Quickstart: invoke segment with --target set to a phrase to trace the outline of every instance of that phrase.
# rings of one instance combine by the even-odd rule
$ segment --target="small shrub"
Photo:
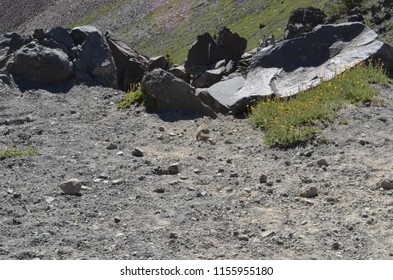
[[[117,108],[119,109],[123,109],[130,108],[132,104],[133,105],[143,105],[149,110],[153,110],[155,109],[157,104],[155,99],[152,97],[148,95],[143,93],[142,89],[138,89],[134,91],[131,90],[128,94],[124,95],[120,102],[117,104]]]

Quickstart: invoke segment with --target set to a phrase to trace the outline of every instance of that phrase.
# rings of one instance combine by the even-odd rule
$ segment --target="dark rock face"
[[[147,69],[149,62],[148,58],[134,50],[124,42],[118,39],[114,38],[108,31],[105,35],[110,48],[112,53],[113,58],[115,62],[117,71],[118,83],[121,90],[127,91],[130,89],[130,85],[141,81]]]
[[[172,111],[179,111],[185,114],[192,114],[209,116],[214,118],[217,116],[212,109],[206,105],[196,96],[193,88],[188,84],[182,80],[177,78],[171,74],[162,69],[155,69],[144,77],[142,81],[142,88],[143,92],[155,98],[157,102],[157,111],[161,112]]]
[[[148,66],[148,70],[149,72],[155,69],[161,69],[168,70],[171,66],[171,64],[165,56],[157,56],[159,57],[155,57],[151,58]]]
[[[241,57],[244,53],[247,47],[247,41],[246,39],[241,37],[236,33],[231,32],[228,28],[224,27],[223,27],[218,31],[217,42],[218,46],[220,47],[223,53],[224,57],[227,61],[232,60],[237,61],[241,59]]]
[[[0,36],[0,69],[2,69],[5,65],[10,57],[12,53],[19,49],[25,44],[26,44],[32,40],[29,38],[23,37],[20,35],[16,33],[7,33]]]
[[[224,56],[220,48],[209,33],[205,33],[202,35],[198,36],[196,41],[189,50],[185,66],[186,73],[193,79],[201,75],[205,71],[210,69],[211,65],[212,65],[224,58]]]
[[[78,82],[82,82],[88,84],[99,85],[107,87],[117,88],[117,79],[115,63],[114,63],[110,49],[104,38],[99,30],[92,26],[83,26],[81,27],[77,27],[72,30],[71,34],[74,40],[74,44],[78,46],[79,50],[74,63],[75,75]]]
[[[293,11],[290,15],[286,29],[285,39],[289,39],[298,37],[305,33],[309,32],[316,26],[320,24],[324,23],[325,18],[327,17],[325,13],[321,10],[313,7],[306,8],[300,8]]]
[[[17,75],[26,80],[48,84],[61,82],[71,78],[73,71],[73,65],[68,56],[62,51],[58,49],[51,49],[38,44],[36,42],[32,42],[15,52],[14,57],[7,67],[10,74]]]

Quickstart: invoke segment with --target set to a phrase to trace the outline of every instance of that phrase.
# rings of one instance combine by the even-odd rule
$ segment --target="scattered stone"
[[[239,177],[239,174],[235,172],[232,172],[230,175],[231,178],[235,178]]]
[[[118,180],[113,180],[112,183],[112,185],[120,185],[123,181],[120,179],[116,179]]]
[[[49,196],[45,196],[44,198],[47,203],[50,204],[56,199],[54,198]]]
[[[383,189],[384,190],[392,190],[393,188],[393,180],[391,179],[386,179],[382,180],[382,181],[378,183],[378,187]]]
[[[115,217],[114,220],[115,223],[118,223],[122,220],[118,217]]]
[[[161,194],[165,193],[165,189],[163,188],[156,188],[158,189],[154,189],[153,192]]]
[[[314,151],[312,150],[311,150],[304,152],[303,156],[304,155],[306,157],[311,157],[313,155]]]
[[[174,175],[179,173],[180,172],[179,168],[179,164],[177,163],[173,163],[175,164],[171,164],[168,168],[168,170],[169,174]]]
[[[134,148],[131,154],[136,157],[142,157],[144,156],[144,152],[140,149],[138,148]]]
[[[13,196],[13,198],[17,199],[21,197],[21,194],[19,193],[14,193]]]
[[[271,231],[264,231],[261,235],[262,238],[271,237],[277,234],[275,233],[277,232]]]
[[[124,152],[120,151],[115,154],[118,156],[124,156]]]
[[[335,250],[339,250],[341,246],[340,243],[336,242],[335,241],[332,245],[332,249]]]
[[[164,126],[160,126],[158,129],[159,131],[164,132],[165,131],[165,127]]]
[[[178,239],[178,234],[176,232],[172,232],[169,234],[169,238],[172,239]]]
[[[305,189],[300,192],[300,196],[304,198],[312,198],[318,196],[318,191],[317,187],[310,187]]]
[[[71,179],[69,180],[64,182],[59,186],[64,193],[68,195],[75,195],[79,193],[81,189],[82,185],[80,181],[77,179]]]
[[[100,179],[101,179],[105,180],[109,178],[109,175],[106,173],[105,172],[101,173],[98,177]]]
[[[112,143],[111,143],[105,148],[108,150],[114,150],[118,148],[116,144]]]
[[[268,186],[273,186],[274,182],[273,181],[269,181],[265,184]]]
[[[327,166],[329,165],[327,161],[325,160],[327,159],[321,159],[317,161],[317,165],[320,167]]]
[[[263,184],[263,183],[267,183],[267,176],[268,175],[262,174],[259,179],[259,182]]]
[[[198,192],[197,195],[197,197],[205,197],[207,193],[206,191],[201,191],[203,192]]]
[[[242,241],[249,241],[249,237],[248,236],[243,234],[239,234],[238,237],[239,240]]]

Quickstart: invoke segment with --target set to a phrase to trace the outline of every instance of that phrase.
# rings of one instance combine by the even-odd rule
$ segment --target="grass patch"
[[[17,146],[10,146],[12,147],[7,147],[4,151],[0,150],[0,158],[9,157],[15,157],[34,156],[38,156],[38,153],[36,149],[35,149],[31,146],[29,146],[25,149],[23,149]]]
[[[108,15],[110,12],[118,9],[124,4],[124,0],[117,0],[112,3],[104,4],[95,10],[94,10],[89,14],[83,18],[69,24],[69,27],[72,28],[79,26],[87,25],[92,23],[93,22],[98,18],[104,17]]]
[[[126,109],[131,107],[131,105],[142,105],[146,107],[146,109],[150,110],[154,110],[155,109],[157,104],[155,99],[152,97],[144,93],[141,89],[136,89],[138,90],[132,91],[132,90],[124,95],[120,101],[117,105],[118,110],[119,109]]]
[[[385,74],[381,66],[374,66],[370,63],[369,65],[361,64],[353,68],[346,71],[329,81],[325,81],[315,88],[299,93],[294,97],[288,100],[284,99],[275,98],[258,103],[251,107],[251,113],[249,119],[251,124],[265,131],[264,141],[267,145],[288,148],[305,142],[314,138],[319,130],[333,121],[336,117],[335,111],[350,104],[359,105],[367,101],[371,101],[378,91],[369,84],[386,85],[390,80]]]

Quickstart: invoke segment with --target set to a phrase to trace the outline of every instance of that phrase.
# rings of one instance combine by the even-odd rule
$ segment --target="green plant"
[[[155,109],[157,104],[155,99],[151,96],[147,94],[146,94],[140,89],[136,89],[138,90],[132,91],[132,90],[124,95],[120,101],[117,105],[118,110],[119,109],[123,109],[130,108],[132,104],[143,105],[149,110],[153,110]]]
[[[15,145],[8,147],[3,151],[0,150],[0,157],[14,157],[33,156],[37,156],[38,154],[37,150],[32,147],[33,146],[29,146],[25,149],[22,149]]]
[[[369,83],[376,83],[382,85],[389,83],[389,79],[385,74],[383,68],[383,64],[378,62],[369,61],[367,64],[363,63],[338,75],[331,80],[322,82],[319,86],[297,94],[295,98],[287,99],[274,98],[260,102],[250,107],[251,113],[249,119],[252,125],[260,128],[265,131],[264,141],[267,145],[287,148],[301,143],[314,138],[321,129],[333,121],[336,117],[336,111],[340,108],[350,104],[359,105],[367,101],[372,101],[377,92],[375,88],[371,87]]]

